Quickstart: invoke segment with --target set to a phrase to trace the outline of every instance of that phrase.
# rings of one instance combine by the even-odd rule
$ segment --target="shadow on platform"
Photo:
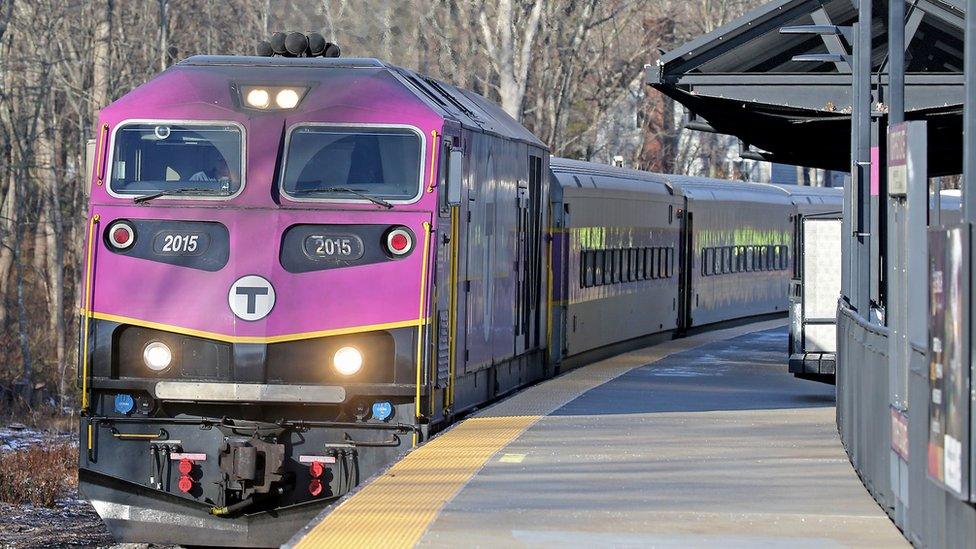
[[[786,327],[745,335],[678,353],[631,371],[586,393],[551,414],[555,416],[756,410],[831,407],[835,405],[835,386],[794,378],[787,370],[787,331]]]

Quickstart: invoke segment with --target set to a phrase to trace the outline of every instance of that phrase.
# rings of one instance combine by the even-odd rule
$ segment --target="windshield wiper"
[[[184,187],[186,188],[179,188],[159,191],[135,197],[133,200],[134,203],[143,203],[164,196],[187,194],[212,194],[215,196],[226,196],[230,193],[225,192],[215,193],[215,189]]]
[[[352,194],[359,197],[367,200],[375,204],[389,209],[393,209],[393,204],[385,200],[365,194],[362,189],[354,189],[343,187],[329,187],[325,188],[310,189],[299,191],[293,194],[321,194],[344,193]]]

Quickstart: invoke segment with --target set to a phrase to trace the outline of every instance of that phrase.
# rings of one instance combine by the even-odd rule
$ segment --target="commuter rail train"
[[[464,412],[553,374],[573,356],[741,317],[786,311],[796,193],[773,186],[660,175],[552,158],[543,143],[492,103],[469,91],[373,59],[199,56],[180,62],[102,110],[95,142],[90,147],[91,184],[79,364],[81,394],[80,487],[117,539],[146,542],[240,546],[280,545],[323,508]]]

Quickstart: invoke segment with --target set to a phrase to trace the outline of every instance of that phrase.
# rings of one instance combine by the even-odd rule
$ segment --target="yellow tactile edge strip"
[[[314,520],[307,531],[300,533],[287,545],[298,548],[327,547],[357,548],[362,547],[403,548],[415,546],[442,509],[494,455],[507,446],[540,419],[588,391],[633,369],[702,345],[784,325],[786,321],[778,319],[704,333],[619,355],[575,370],[527,389],[466,419],[436,438],[414,450],[336,508],[328,510]]]

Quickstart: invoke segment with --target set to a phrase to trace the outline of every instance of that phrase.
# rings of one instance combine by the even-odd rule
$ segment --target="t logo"
[[[248,275],[238,279],[231,287],[228,296],[228,302],[232,311],[237,317],[247,321],[254,321],[262,319],[270,313],[275,303],[275,291],[270,282],[261,276],[253,275]]]

